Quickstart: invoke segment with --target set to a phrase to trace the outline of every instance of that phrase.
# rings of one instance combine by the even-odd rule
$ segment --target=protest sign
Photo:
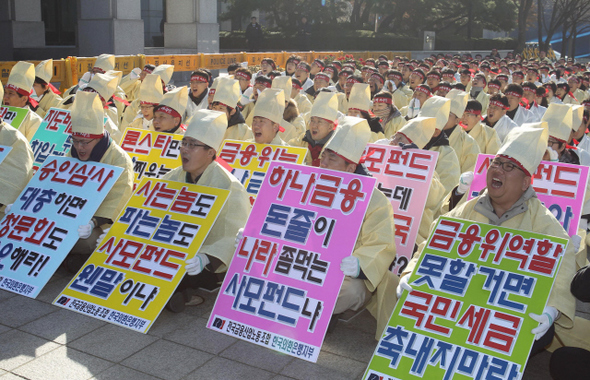
[[[56,108],[50,108],[30,142],[35,158],[33,167],[35,171],[42,166],[47,157],[51,155],[59,156],[63,156],[67,154],[71,147],[71,120],[70,111]]]
[[[131,128],[127,128],[121,142],[121,148],[127,152],[132,159],[134,168],[135,179],[134,180],[134,190],[144,177],[151,178],[162,178],[165,174],[181,165],[179,153],[180,145],[183,135],[160,132]]]
[[[0,163],[7,157],[9,153],[12,149],[12,147],[6,146],[1,146],[0,144]]]
[[[546,161],[542,161],[534,174],[532,184],[538,198],[553,214],[570,236],[577,234],[588,180],[589,168],[585,166]],[[489,165],[494,156],[479,154],[474,171],[474,178],[469,191],[469,199],[477,196],[481,190],[486,187],[486,176]]]
[[[109,231],[88,260],[53,303],[58,306],[146,334],[186,273],[184,263],[198,252],[227,199],[229,191],[214,188],[158,179],[144,178]]]
[[[402,273],[412,256],[429,191],[431,182],[438,156],[438,152],[425,150],[411,149],[402,150],[400,147],[375,144],[368,144],[364,154],[366,157],[365,164],[368,170],[377,180],[377,187],[390,201],[393,207],[396,231],[396,258],[393,272],[397,274]]]
[[[29,109],[17,107],[7,106],[0,106],[0,119],[9,124],[16,129],[18,129],[25,118],[30,111]]]
[[[46,284],[79,238],[77,230],[79,225],[88,224],[97,209],[122,172],[122,168],[91,162],[83,162],[72,158],[60,157],[50,157],[30,181],[12,206],[11,212],[4,217],[0,223],[0,288],[30,297],[35,298]]]
[[[253,204],[269,166],[270,162],[277,161],[291,163],[303,164],[307,153],[307,149],[302,147],[295,147],[253,143],[234,140],[225,140],[218,157],[224,160],[233,169],[231,172],[245,187],[250,197],[251,204]]]
[[[542,314],[566,249],[567,239],[440,216],[408,282],[413,288],[412,293],[404,292],[398,301],[363,379],[377,379],[381,376],[390,379],[480,379],[487,378],[518,379],[522,377],[535,337],[530,331],[539,325],[528,313]]]
[[[260,191],[244,230],[244,237],[238,246],[221,288],[207,326],[216,331],[312,362],[316,362],[344,276],[339,266],[343,258],[351,255],[375,186],[375,178],[300,165],[272,162],[261,186]]]

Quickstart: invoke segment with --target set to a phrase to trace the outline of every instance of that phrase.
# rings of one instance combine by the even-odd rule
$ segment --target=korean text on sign
[[[135,177],[134,188],[145,178],[162,178],[165,174],[181,165],[179,149],[183,135],[165,133],[131,128],[127,128],[121,142],[121,148],[129,154],[133,162]]]
[[[372,144],[368,144],[365,151],[366,159],[365,164],[368,170],[377,180],[377,186],[390,201],[394,211],[396,234],[396,262],[393,271],[397,274],[402,273],[412,256],[430,187],[431,182],[438,156],[438,152],[413,149],[403,150],[399,147]]]
[[[218,157],[227,162],[230,167],[233,168],[232,173],[244,186],[250,196],[251,204],[255,200],[269,166],[270,162],[276,161],[290,163],[303,164],[307,152],[307,148],[260,144],[231,140],[225,140]]]
[[[380,373],[397,378],[410,379],[429,378],[452,379],[456,373],[467,379],[486,378],[521,379],[535,337],[530,331],[539,324],[527,315],[531,313],[542,314],[567,245],[566,239],[446,217],[440,217],[409,280],[413,292],[404,292],[398,303],[379,343],[365,375],[365,379]]]
[[[14,128],[18,129],[25,118],[30,111],[29,109],[17,107],[7,106],[0,106],[0,119],[9,124]]]
[[[98,163],[83,162],[72,158],[60,157],[49,157],[21,193],[11,210],[0,222],[0,288],[30,297],[35,298],[50,279],[78,239],[77,226],[88,223],[124,169]]]
[[[51,108],[47,113],[33,137],[30,144],[34,154],[34,169],[37,170],[50,155],[63,156],[67,154],[71,147],[71,120],[70,111],[56,108]]]
[[[351,255],[375,185],[375,178],[300,165],[272,162],[260,188],[260,192],[244,230],[244,236],[235,253],[208,323],[208,328],[287,354],[316,362],[343,278],[340,263],[344,257]]]
[[[54,302],[54,304],[127,328],[146,333],[159,315],[185,274],[184,262],[198,252],[227,199],[229,192],[225,190],[177,182],[144,178],[105,237],[85,264]]]
[[[585,196],[590,168],[586,166],[568,164],[557,162],[542,161],[534,174],[532,184],[538,198],[553,214],[570,236],[577,234]],[[470,198],[477,196],[481,190],[486,187],[486,176],[490,163],[494,156],[479,154],[477,160],[474,173],[474,179],[471,185],[469,193]]]

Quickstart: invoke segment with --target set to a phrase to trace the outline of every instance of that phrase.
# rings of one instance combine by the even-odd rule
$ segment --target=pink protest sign
[[[438,156],[438,152],[415,149],[402,150],[400,147],[374,144],[368,144],[365,152],[366,156],[365,164],[368,170],[377,180],[377,186],[391,202],[394,212],[396,232],[396,258],[393,272],[397,274],[402,273],[412,256],[430,187],[431,182]]]
[[[588,178],[589,168],[584,166],[555,162],[541,161],[533,177],[533,187],[539,199],[553,214],[570,236],[577,234]],[[469,199],[477,196],[481,190],[486,187],[486,176],[489,165],[494,156],[479,154],[477,160],[474,173],[474,179],[469,190]]]
[[[376,182],[375,178],[311,167],[273,161],[269,167],[244,230],[244,237],[236,250],[208,322],[208,328],[284,353],[313,362],[317,360],[344,276],[340,268],[341,259],[352,254]]]

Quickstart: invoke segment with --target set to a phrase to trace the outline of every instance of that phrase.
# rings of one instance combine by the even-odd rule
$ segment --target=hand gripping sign
[[[59,296],[55,300],[53,304],[99,319],[146,334],[186,273],[184,263],[198,252],[226,201],[230,191],[178,182],[144,178],[105,237],[85,264]]]
[[[313,167],[276,162],[272,162],[264,179],[258,196],[244,230],[244,236],[234,255],[207,326],[216,331],[312,362],[316,362],[344,276],[340,268],[341,259],[351,255],[375,186],[375,178]]]
[[[97,163],[80,161],[72,158],[60,157],[49,157],[21,193],[11,210],[0,222],[0,288],[33,298],[36,297],[49,280],[78,239],[77,226],[89,223],[94,214],[122,172],[123,168]]]
[[[218,157],[222,159],[232,168],[231,172],[244,186],[250,196],[251,203],[253,204],[259,191],[265,175],[271,162],[277,161],[281,162],[303,164],[307,153],[307,149],[302,147],[293,147],[245,142],[234,140],[225,140]]]
[[[568,239],[440,216],[409,279],[413,291],[403,293],[379,342],[363,379],[391,378],[396,379],[521,379],[535,336],[530,331],[539,324],[529,317],[529,313],[542,314],[566,249]]]

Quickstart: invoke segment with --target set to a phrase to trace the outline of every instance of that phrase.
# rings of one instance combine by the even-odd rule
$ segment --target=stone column
[[[144,50],[144,26],[141,17],[141,0],[79,0],[78,39],[78,55],[83,57],[88,56],[96,56],[103,53],[122,55],[142,54]]]
[[[41,0],[0,0],[0,37],[0,60],[13,60],[13,53],[15,48],[41,48],[45,47],[45,30],[44,23],[41,16]]]
[[[164,44],[166,49],[195,49],[200,53],[219,53],[219,25],[217,22],[217,2],[213,0],[168,0],[166,3],[166,21],[164,27]]]

